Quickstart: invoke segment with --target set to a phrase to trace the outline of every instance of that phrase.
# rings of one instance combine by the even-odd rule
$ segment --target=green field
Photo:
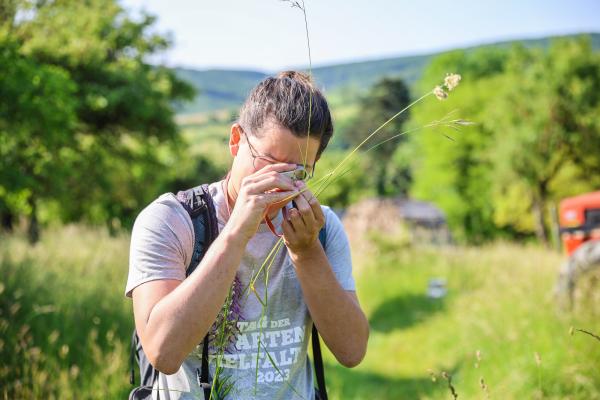
[[[487,398],[480,385],[483,377],[490,398],[503,399],[549,398],[560,399],[600,399],[600,342],[580,333],[570,334],[570,326],[600,330],[600,323],[586,312],[583,316],[560,313],[554,301],[553,291],[561,256],[538,247],[524,247],[512,244],[497,244],[481,248],[455,248],[441,251],[394,249],[386,243],[386,249],[370,262],[359,266],[358,283],[359,294],[370,320],[371,332],[367,356],[361,365],[351,371],[336,366],[332,360],[328,378],[335,399],[377,398],[382,399],[452,399],[447,383],[439,374],[444,370],[452,375],[452,381],[460,399]],[[448,283],[448,296],[442,300],[431,300],[424,295],[430,277],[444,277]],[[431,379],[431,371],[438,376],[435,382]],[[476,351],[481,353],[477,367]],[[541,360],[540,366],[536,362],[536,352]]]
[[[482,377],[491,399],[553,398],[558,399],[600,399],[600,342],[582,333],[569,334],[570,326],[600,332],[600,322],[592,312],[560,313],[553,300],[553,287],[561,259],[560,255],[541,248],[499,243],[480,248],[414,249],[398,246],[392,241],[379,241],[376,257],[356,256],[355,268],[360,299],[369,317],[371,328],[368,353],[362,364],[353,370],[338,366],[328,353],[326,360],[329,391],[332,399],[452,399],[445,379],[438,375],[444,370],[450,374],[459,399],[488,398],[479,385]],[[0,384],[2,398],[87,399],[126,398],[128,391],[128,344],[132,326],[131,303],[122,296],[127,272],[128,236],[110,237],[106,232],[70,225],[46,231],[42,241],[33,248],[20,236],[3,236],[0,242],[0,272],[3,278],[0,287]],[[443,300],[430,300],[425,294],[428,280],[434,276],[447,279],[449,292]],[[481,354],[477,367],[476,351]],[[435,383],[430,373],[437,375]]]

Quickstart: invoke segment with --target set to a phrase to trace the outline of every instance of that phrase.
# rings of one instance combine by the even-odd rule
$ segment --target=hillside
[[[415,83],[420,77],[422,72],[432,58],[444,52],[439,52],[430,54],[398,57],[316,67],[312,70],[319,85],[329,92],[335,92],[345,88],[356,92],[365,89],[384,76],[400,76],[410,84]],[[176,72],[182,78],[190,82],[199,92],[195,100],[179,109],[179,114],[194,114],[224,109],[237,108],[254,85],[270,73],[262,71],[232,70],[220,70],[216,69],[204,70],[177,68]],[[470,47],[464,50],[471,51],[486,47],[497,47],[506,48],[518,43],[528,47],[537,47],[546,48],[556,36],[533,39],[525,39],[501,42]],[[600,50],[600,33],[591,33],[593,48]],[[575,35],[563,36],[570,37]]]

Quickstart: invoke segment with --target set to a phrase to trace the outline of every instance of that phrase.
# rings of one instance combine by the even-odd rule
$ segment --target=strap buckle
[[[200,387],[205,390],[207,389],[211,389],[212,386],[211,383],[202,382],[201,373],[200,369],[196,368],[197,376],[197,382]]]

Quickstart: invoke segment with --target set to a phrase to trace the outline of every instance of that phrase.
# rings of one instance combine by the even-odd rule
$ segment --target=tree
[[[411,126],[421,126],[460,106],[460,116],[476,122],[477,126],[460,132],[447,132],[455,141],[444,140],[439,129],[412,135],[414,150],[413,169],[416,181],[410,191],[413,196],[434,202],[444,209],[455,232],[468,241],[477,242],[503,235],[520,238],[535,235],[540,242],[549,243],[550,205],[565,197],[597,188],[600,183],[600,151],[600,55],[592,50],[588,38],[555,41],[549,49],[529,49],[517,46],[506,50],[485,49],[473,52],[452,52],[435,59],[426,72],[420,85],[430,87],[446,72],[460,72],[464,80],[447,102],[426,102],[414,108]]]
[[[0,22],[0,75],[3,79],[0,95],[0,153],[3,157],[0,187],[0,211],[7,215],[29,215],[31,239],[35,241],[40,204],[65,220],[86,220],[111,224],[115,218],[130,223],[138,210],[165,181],[165,170],[177,164],[176,154],[181,143],[173,117],[173,106],[175,102],[191,99],[194,93],[192,87],[176,78],[172,70],[146,62],[149,56],[168,47],[170,41],[159,35],[150,33],[155,17],[144,15],[136,22],[113,0],[84,1],[65,0],[52,2],[37,2],[15,1],[3,3],[0,13],[8,17]],[[109,167],[119,165],[118,171]]]
[[[350,127],[346,129],[345,139],[355,146],[362,142],[368,135],[391,117],[404,108],[410,103],[410,95],[409,90],[404,81],[399,78],[386,77],[376,83],[364,97],[360,100],[359,113]],[[389,172],[390,160],[397,147],[403,142],[404,138],[402,137],[384,142],[387,139],[402,132],[402,128],[409,115],[406,111],[378,132],[365,146],[364,150],[380,142],[384,143],[375,147],[368,153],[374,166],[373,173],[376,178],[376,193],[381,196],[400,193],[406,194],[410,180],[410,171],[406,168],[397,169],[391,180],[393,185],[389,185]]]
[[[68,73],[60,68],[50,65],[41,64],[19,54],[18,44],[6,36],[0,38],[0,137],[0,208],[5,226],[10,229],[15,215],[30,215],[29,236],[34,241],[38,238],[37,200],[53,190],[52,183],[58,176],[64,176],[65,171],[60,163],[55,162],[55,155],[65,148],[70,147],[70,137],[74,132],[76,117],[75,85],[70,79]]]
[[[494,121],[496,136],[496,148],[492,158],[499,175],[496,185],[505,192],[516,185],[520,185],[525,195],[520,201],[527,201],[532,212],[536,236],[543,243],[549,244],[548,220],[549,202],[561,199],[552,191],[553,183],[567,167],[574,166],[592,180],[600,174],[600,114],[600,55],[592,51],[589,39],[565,40],[555,41],[548,51],[536,51],[517,48],[513,51],[508,66],[504,89],[489,109],[490,120]]]
[[[413,108],[409,129],[416,129],[452,113],[455,117],[474,121],[476,125],[458,132],[442,127],[427,129],[409,134],[414,182],[410,191],[412,197],[433,202],[444,210],[457,239],[477,243],[497,235],[497,228],[493,221],[491,164],[485,155],[493,145],[493,135],[483,114],[489,101],[493,98],[501,84],[498,78],[503,75],[505,61],[507,57],[506,51],[495,49],[484,48],[474,52],[454,51],[439,56],[432,61],[417,86],[420,92],[427,92],[440,83],[447,73],[458,73],[462,75],[461,85],[452,92],[446,101],[429,99]]]
[[[322,187],[322,191],[318,196],[321,203],[337,209],[342,209],[366,197],[372,196],[374,186],[373,182],[375,177],[369,171],[367,158],[363,153],[357,152],[340,168],[336,172],[330,179],[326,179],[327,174],[331,172],[345,159],[349,152],[338,150],[328,148],[317,163],[315,170],[315,176],[313,180],[308,182],[313,192]]]

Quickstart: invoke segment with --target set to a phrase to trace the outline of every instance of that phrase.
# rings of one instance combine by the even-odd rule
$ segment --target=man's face
[[[258,132],[249,133],[237,123],[232,125],[229,145],[231,154],[234,158],[230,179],[237,193],[243,178],[254,173],[269,164],[273,164],[278,162],[304,165],[308,173],[312,175],[321,138],[312,137],[308,138],[295,136],[291,131],[274,123],[267,122]],[[275,204],[269,208],[269,213],[283,207],[285,203]]]

